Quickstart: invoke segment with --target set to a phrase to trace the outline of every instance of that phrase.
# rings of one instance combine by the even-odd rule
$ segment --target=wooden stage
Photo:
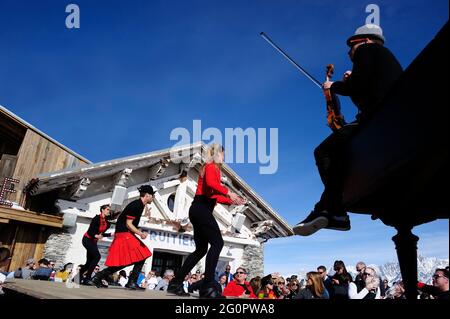
[[[197,294],[190,297],[181,297],[168,294],[162,291],[147,290],[143,291],[135,291],[116,286],[111,286],[108,288],[99,288],[87,286],[68,287],[65,283],[47,281],[14,279],[6,281],[3,285],[3,289],[7,295],[9,293],[14,293],[16,297],[22,296],[27,298],[48,299],[194,299],[198,299]]]

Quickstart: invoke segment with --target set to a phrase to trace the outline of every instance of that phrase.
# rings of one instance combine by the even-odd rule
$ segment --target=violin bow
[[[292,64],[302,73],[315,84],[322,90],[322,84],[316,79],[308,72],[302,67],[297,63],[287,54],[277,45],[263,32],[259,33],[262,37],[264,39],[282,55]]]

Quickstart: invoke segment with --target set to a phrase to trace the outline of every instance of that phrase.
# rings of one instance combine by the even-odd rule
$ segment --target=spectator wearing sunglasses
[[[299,292],[300,288],[299,281],[296,279],[291,279],[287,287],[289,289],[289,293],[286,297],[286,299],[296,299],[296,297]]]
[[[357,287],[362,287],[361,289],[365,287],[365,281],[362,274],[365,270],[366,266],[367,267],[365,263],[361,261],[360,261],[356,264],[355,268],[357,272],[357,274],[354,280],[354,284],[355,283]]]
[[[234,280],[229,283],[225,288],[223,292],[223,296],[228,297],[234,297],[247,299],[250,298],[256,298],[250,283],[246,281],[247,277],[247,272],[243,267],[238,267],[234,276]]]
[[[341,300],[348,299],[348,291],[349,283],[353,281],[352,277],[347,271],[344,262],[341,260],[336,260],[334,264],[333,268],[335,272],[331,280],[332,285],[330,292],[329,290],[330,295],[330,299],[337,300]]]
[[[349,283],[349,288],[348,293],[350,299],[381,299],[380,286],[380,280],[378,275],[374,269],[370,267],[365,267],[361,275],[362,281],[364,282],[364,286],[354,282]]]
[[[278,299],[286,299],[287,296],[290,292],[286,285],[286,281],[285,281],[284,277],[280,276],[273,280],[274,284],[274,292]]]
[[[442,269],[438,267],[432,277],[432,281],[433,285],[427,285],[423,283],[418,282],[418,289],[423,293],[431,295],[436,299],[449,300],[449,273],[448,268]]]
[[[332,289],[331,276],[328,275],[327,270],[325,266],[321,265],[322,266],[317,267],[317,271],[321,276],[322,277],[325,288],[329,293]]]

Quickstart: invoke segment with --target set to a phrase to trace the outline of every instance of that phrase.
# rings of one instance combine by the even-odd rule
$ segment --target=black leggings
[[[315,210],[318,211],[327,210],[335,215],[341,215],[346,213],[342,204],[343,190],[343,185],[347,160],[346,156],[347,152],[347,146],[350,139],[358,129],[358,124],[353,122],[333,133],[322,142],[314,151],[314,155],[320,176],[325,188],[320,200],[316,205]]]
[[[101,255],[98,249],[97,242],[84,236],[82,240],[82,243],[84,247],[85,247],[87,251],[86,256],[86,263],[81,267],[80,272],[80,279],[84,278],[82,276],[85,271],[86,273],[85,279],[90,280],[93,272],[96,266],[100,260],[101,259]]]
[[[215,206],[216,201],[204,196],[200,196],[196,195],[189,211],[189,217],[194,229],[195,251],[188,256],[179,271],[176,275],[175,280],[178,282],[182,282],[186,276],[200,260],[204,256],[207,254],[206,259],[204,284],[206,284],[214,281],[215,268],[216,268],[220,253],[223,247],[224,243],[218,224],[213,215],[213,211]],[[208,242],[210,244],[210,248],[208,252]]]

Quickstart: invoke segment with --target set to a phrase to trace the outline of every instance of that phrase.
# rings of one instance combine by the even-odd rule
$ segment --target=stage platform
[[[169,294],[165,292],[152,290],[139,291],[135,291],[116,286],[111,286],[107,288],[99,288],[87,286],[68,286],[64,283],[47,281],[16,279],[12,279],[7,281],[3,284],[3,288],[6,294],[10,293],[18,297],[22,296],[26,298],[49,299],[182,299],[193,300],[198,299],[198,294],[191,294],[191,297],[181,297]]]

